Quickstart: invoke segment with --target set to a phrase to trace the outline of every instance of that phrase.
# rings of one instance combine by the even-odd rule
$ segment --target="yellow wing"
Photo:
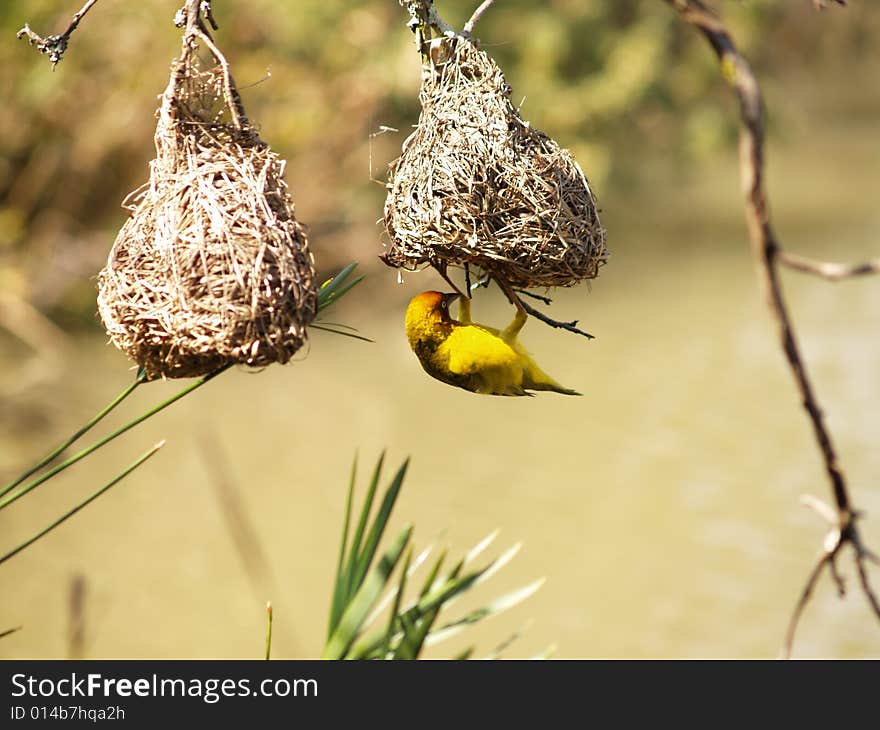
[[[522,387],[523,369],[520,357],[514,349],[499,337],[488,330],[476,325],[458,326],[438,348],[438,354],[446,363],[450,374],[468,379],[472,390],[481,393],[504,395],[527,395]]]

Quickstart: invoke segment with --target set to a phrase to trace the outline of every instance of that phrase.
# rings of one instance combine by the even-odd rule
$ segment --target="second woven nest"
[[[382,259],[392,267],[415,269],[422,265],[471,264],[518,287],[566,286],[595,277],[607,257],[605,235],[587,179],[569,152],[524,121],[509,99],[511,90],[497,64],[468,38],[457,36],[433,40],[430,49],[430,64],[424,69],[420,98],[422,108],[418,126],[404,144],[400,158],[391,164],[384,218],[390,244]]]
[[[187,377],[207,374],[224,365],[235,363],[257,366],[287,362],[306,340],[306,328],[318,309],[315,274],[304,231],[295,218],[293,204],[283,177],[285,164],[258,135],[248,120],[225,64],[200,62],[192,45],[185,43],[161,102],[155,140],[157,154],[151,166],[149,183],[128,197],[131,214],[120,231],[99,279],[98,309],[112,342],[146,370],[148,377]]]

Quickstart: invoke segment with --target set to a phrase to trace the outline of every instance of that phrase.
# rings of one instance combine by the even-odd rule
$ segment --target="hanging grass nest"
[[[402,154],[391,166],[383,221],[391,243],[382,258],[390,266],[414,270],[422,265],[471,264],[518,287],[565,286],[596,277],[607,256],[605,235],[587,179],[569,152],[525,122],[510,101],[511,90],[497,64],[467,37],[452,36],[431,40],[428,64],[423,70],[420,98],[422,109],[416,129],[404,143]]]
[[[157,155],[151,164],[150,181],[130,195],[124,204],[132,213],[121,229],[99,278],[98,310],[112,342],[146,370],[149,377],[188,377],[206,374],[231,363],[257,367],[286,362],[306,341],[306,328],[317,312],[317,292],[314,267],[303,227],[295,220],[294,207],[284,179],[285,162],[262,140],[248,120],[222,54],[205,34],[200,37],[212,52],[211,63],[199,59],[194,41],[185,42],[160,103],[155,140]]]

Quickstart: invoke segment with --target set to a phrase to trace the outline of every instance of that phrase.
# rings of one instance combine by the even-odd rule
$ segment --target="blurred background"
[[[555,645],[557,657],[773,657],[823,536],[823,523],[799,504],[800,494],[829,495],[821,463],[754,276],[742,213],[736,154],[736,107],[705,42],[660,0],[498,0],[476,32],[506,72],[524,117],[574,152],[598,194],[612,257],[593,285],[557,292],[551,314],[581,321],[593,342],[531,322],[522,338],[549,372],[584,398],[489,399],[447,387],[425,376],[404,340],[403,311],[412,294],[444,285],[430,272],[403,276],[379,263],[384,173],[418,115],[418,59],[397,0],[216,1],[217,37],[263,137],[288,161],[288,179],[323,276],[356,259],[367,278],[331,315],[376,341],[372,345],[317,331],[297,362],[258,373],[232,371],[0,514],[2,550],[18,544],[163,437],[169,442],[158,456],[91,507],[0,569],[0,628],[24,627],[0,642],[0,657],[260,657],[266,599],[276,605],[275,656],[316,657],[323,644],[350,464],[359,452],[362,484],[383,447],[391,465],[413,458],[392,528],[413,521],[419,546],[435,541],[458,556],[497,527],[497,550],[522,541],[518,557],[465,605],[546,575],[547,582],[534,598],[430,654],[449,657],[464,643],[477,643],[478,656],[520,631],[507,656],[529,657]],[[26,21],[42,35],[63,30],[78,2],[5,0],[0,12],[0,483],[10,479],[85,421],[134,377],[129,361],[107,344],[95,307],[95,278],[126,215],[119,204],[148,174],[157,101],[180,41],[171,19],[180,2],[102,2],[84,19],[58,69],[13,35]],[[807,0],[716,2],[763,83],[769,109],[768,171],[773,212],[783,244],[802,254],[842,261],[876,257],[880,240],[880,9],[864,0],[818,14]],[[835,284],[786,273],[786,287],[806,356],[847,472],[868,545],[880,548],[880,281],[868,279]],[[840,602],[826,578],[806,611],[795,647],[796,656],[880,656],[880,631],[852,577],[852,595]],[[141,388],[110,425],[128,420],[182,385],[158,383]],[[473,304],[476,319],[501,327],[512,314],[496,293],[483,291]],[[438,0],[439,14],[461,28],[477,0]]]

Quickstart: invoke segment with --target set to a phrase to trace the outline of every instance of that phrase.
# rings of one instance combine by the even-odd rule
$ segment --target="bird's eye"
[[[445,300],[444,299],[441,303],[441,307],[445,310],[448,306],[448,302]]]

